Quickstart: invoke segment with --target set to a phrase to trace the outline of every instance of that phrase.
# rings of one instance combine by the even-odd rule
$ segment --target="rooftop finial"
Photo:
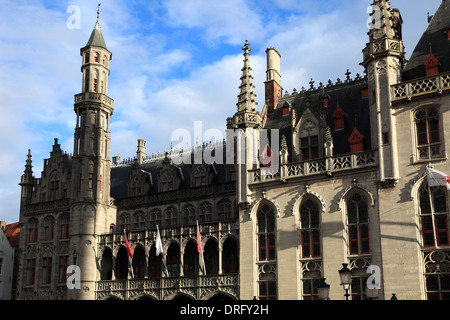
[[[98,3],[97,14],[97,23],[99,19],[100,9],[101,3]]]
[[[246,40],[245,43],[244,47],[241,49],[245,51],[245,54],[250,53],[248,52],[252,50],[250,49],[248,40]]]

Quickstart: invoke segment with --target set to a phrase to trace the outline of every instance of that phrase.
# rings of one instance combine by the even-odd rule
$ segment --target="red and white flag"
[[[128,253],[128,254],[131,260],[133,258],[133,254],[130,247],[129,242],[128,242],[125,229],[124,230],[125,242]]]
[[[445,186],[449,191],[450,189],[450,176],[447,175],[437,170],[426,167],[428,179],[428,183],[430,187],[437,186]]]
[[[201,239],[199,230],[198,221],[197,222],[197,249],[198,253],[200,253],[202,258],[203,268],[203,274],[206,275],[205,265],[203,253],[201,243]]]

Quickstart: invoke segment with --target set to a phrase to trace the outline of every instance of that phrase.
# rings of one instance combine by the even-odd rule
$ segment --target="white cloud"
[[[211,42],[220,41],[235,45],[242,43],[244,37],[252,36],[254,41],[263,39],[265,35],[265,29],[260,16],[248,6],[248,1],[240,0],[219,1],[199,0],[184,1],[170,0],[162,2],[168,13],[168,18],[170,23],[177,26],[200,29],[206,39]]]

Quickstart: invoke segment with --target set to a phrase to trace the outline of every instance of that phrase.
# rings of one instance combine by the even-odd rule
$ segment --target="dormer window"
[[[196,187],[206,185],[206,176],[201,176],[199,177],[195,177],[194,180],[194,186]]]
[[[342,130],[344,129],[345,120],[344,117],[344,113],[342,109],[338,106],[334,112],[333,115],[334,119],[334,123],[335,131]]]
[[[317,159],[319,156],[318,140],[318,136],[312,136],[308,137],[302,138],[300,140],[300,147],[302,159],[302,161]]]
[[[351,153],[363,152],[363,137],[359,131],[358,132],[357,128],[354,128],[354,129],[348,140],[349,140],[351,148]]]
[[[437,58],[432,54],[430,54],[427,59],[425,63],[427,77],[431,76],[436,75],[439,73],[438,66],[439,62]]]
[[[173,183],[171,182],[162,182],[162,192],[170,191],[173,190]]]

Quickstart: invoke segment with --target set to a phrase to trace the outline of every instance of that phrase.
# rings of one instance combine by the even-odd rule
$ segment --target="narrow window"
[[[35,277],[36,259],[27,259],[26,266],[26,284],[27,286],[31,286],[34,285]]]
[[[333,114],[334,120],[334,127],[335,131],[343,130],[344,128],[345,121],[344,116],[345,115],[343,111],[340,107],[337,107]]]
[[[61,256],[59,257],[58,270],[58,277],[57,281],[59,284],[66,283],[66,274],[67,268],[69,264],[69,256]]]
[[[417,156],[419,160],[438,158],[442,157],[442,149],[440,131],[439,112],[437,108],[425,108],[417,111],[414,115],[416,125],[417,143]]]
[[[307,201],[303,201],[300,207],[301,230],[302,240],[302,257],[304,258],[317,257],[321,257],[320,248],[319,209],[316,203],[310,199],[305,200]]]
[[[42,263],[42,284],[50,284],[51,282],[51,278],[52,262],[52,258],[50,257],[45,257],[47,258],[43,258]]]
[[[94,79],[93,82],[93,91],[96,92],[97,92],[97,79]]]
[[[275,260],[276,256],[275,233],[275,214],[271,206],[264,203],[258,211],[258,239],[259,257],[259,261],[268,261]]]
[[[347,203],[347,218],[348,234],[349,250],[350,254],[366,254],[370,253],[369,229],[368,212],[368,207],[367,202],[363,196],[358,193],[354,193],[350,198]]]
[[[91,173],[89,173],[88,178],[88,189],[91,190],[93,189],[93,174]]]

